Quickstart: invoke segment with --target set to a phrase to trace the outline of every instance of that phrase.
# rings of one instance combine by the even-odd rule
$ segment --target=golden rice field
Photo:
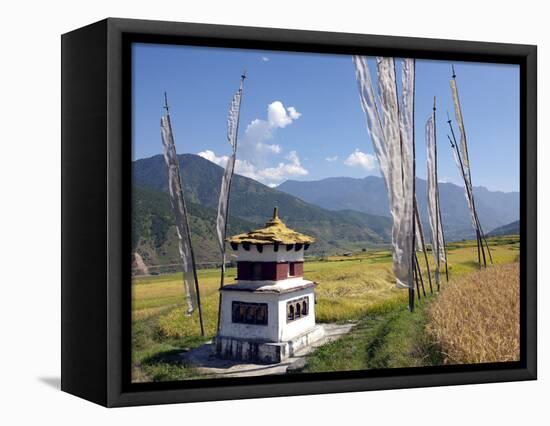
[[[459,364],[492,362],[519,361],[520,330],[519,311],[519,263],[501,265],[453,280],[430,306],[429,311],[428,333],[439,345],[446,356],[445,362]]]
[[[183,292],[180,274],[134,278],[132,288],[133,344],[134,380],[173,380],[194,375],[193,370],[180,365],[171,365],[166,359],[172,352],[196,346],[211,338],[215,333],[218,302],[219,270],[199,270],[199,280],[206,334],[205,338],[201,338],[198,317],[195,313],[190,317],[185,315]],[[387,251],[357,253],[350,257],[333,256],[326,259],[305,262],[304,277],[318,283],[316,290],[317,297],[316,318],[318,322],[331,322],[353,320],[360,320],[370,313],[396,306],[406,306],[407,292],[395,288],[391,270],[391,254]],[[459,277],[478,270],[475,246],[473,242],[450,243],[448,250],[449,272],[452,282]],[[517,262],[519,254],[519,237],[502,237],[489,240],[495,264],[505,264]],[[230,268],[226,273],[226,283],[234,281],[236,270]],[[432,255],[428,252],[429,258],[433,264]],[[426,282],[426,291],[430,291]]]

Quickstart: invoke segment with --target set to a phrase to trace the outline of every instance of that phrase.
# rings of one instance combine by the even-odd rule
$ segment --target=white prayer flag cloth
[[[425,248],[423,243],[424,239],[423,236],[424,234],[422,224],[420,219],[420,215],[418,212],[418,216],[416,213],[415,216],[415,233],[416,237],[415,244],[415,250],[418,251],[423,252]],[[418,204],[416,201],[416,205],[418,206]]]
[[[456,81],[453,77],[450,81],[450,84],[455,112],[455,117],[458,124],[459,129],[460,133],[460,142],[459,147],[464,169],[467,182],[471,188],[471,183],[469,177],[469,171],[470,165],[467,146],[466,136],[462,112],[461,109]]]
[[[436,146],[434,118],[432,114],[426,123],[425,130],[425,134],[427,154],[427,205],[428,217],[431,233],[431,241],[433,254],[436,262],[436,267],[439,268],[438,253],[440,261],[446,262],[444,243],[444,238],[441,220],[441,211],[439,201],[438,187],[436,167]]]
[[[474,207],[472,201],[472,194],[470,185],[468,183],[468,178],[464,175],[465,185],[464,191],[470,213],[471,221],[473,227],[476,232],[478,230]],[[460,159],[457,153],[457,150],[453,147],[452,149],[453,157],[461,175],[465,174],[467,172],[464,170],[463,163],[461,166],[461,157]]]
[[[216,225],[216,230],[218,239],[218,243],[222,254],[225,254],[225,239],[229,199],[231,183],[236,160],[237,140],[238,124],[239,120],[240,106],[243,87],[243,80],[241,80],[241,84],[239,89],[233,97],[229,109],[227,121],[227,138],[232,148],[232,153],[229,157],[223,174],[219,197]]]
[[[377,58],[381,113],[378,108],[366,56],[353,56],[355,66],[361,104],[366,117],[368,132],[374,148],[387,189],[391,214],[393,218],[392,240],[393,267],[397,286],[403,288],[414,288],[413,279],[413,242],[415,237],[413,233],[413,161],[412,157],[414,89],[414,60],[410,59],[403,60],[402,74],[403,90],[401,107],[398,101],[394,58]]]
[[[163,147],[163,153],[168,173],[168,183],[170,199],[174,213],[179,245],[179,251],[182,263],[183,276],[185,295],[188,308],[187,313],[189,315],[194,311],[197,305],[196,283],[195,280],[193,258],[191,254],[191,239],[188,231],[187,212],[181,184],[179,164],[170,121],[170,117],[167,115],[161,118],[161,136]]]

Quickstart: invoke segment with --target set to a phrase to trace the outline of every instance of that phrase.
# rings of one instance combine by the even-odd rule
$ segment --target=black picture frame
[[[62,40],[62,371],[61,389],[107,407],[295,395],[525,380],[536,380],[537,209],[537,46],[509,44],[259,28],[109,18],[63,35]],[[131,42],[141,42],[308,52],[357,54],[516,64],[520,65],[520,172],[521,298],[520,302],[521,332],[519,362],[276,376],[212,379],[162,383],[130,383],[130,278],[131,80]]]

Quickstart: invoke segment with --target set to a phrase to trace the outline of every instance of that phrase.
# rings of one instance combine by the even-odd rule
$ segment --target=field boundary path
[[[350,322],[344,323],[329,323],[319,324],[323,326],[325,333],[324,337],[310,346],[298,351],[295,355],[280,363],[270,364],[255,364],[217,358],[212,352],[211,341],[194,349],[181,353],[182,361],[192,366],[202,375],[209,377],[237,377],[258,376],[290,373],[294,371],[297,372],[304,368],[306,364],[306,356],[324,344],[337,340],[350,332],[358,322]]]

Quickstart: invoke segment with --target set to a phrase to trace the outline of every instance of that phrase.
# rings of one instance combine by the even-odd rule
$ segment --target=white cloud
[[[268,105],[266,119],[256,118],[249,123],[239,144],[238,155],[235,165],[235,172],[263,183],[270,186],[275,186],[287,178],[307,175],[308,171],[303,167],[296,151],[292,151],[281,161],[276,158],[284,151],[279,144],[270,143],[278,129],[283,129],[302,116],[294,107],[285,107],[281,101],[274,101]],[[214,163],[224,167],[228,160],[228,156],[218,156],[211,150],[206,150],[198,153],[198,155]]]
[[[280,162],[274,167],[259,168],[249,162],[250,161],[237,159],[235,165],[235,173],[248,177],[261,182],[271,187],[276,186],[285,180],[291,177],[308,175],[308,171],[302,166],[300,160],[296,151],[291,151],[286,158],[287,162]],[[212,150],[206,150],[196,154],[224,168],[229,156],[217,156]]]
[[[246,160],[241,160],[237,159],[235,165],[235,173],[252,178],[252,179],[256,179],[256,168]]]
[[[273,136],[268,122],[264,120],[259,119],[255,119],[249,123],[245,131],[244,143],[257,142],[262,142],[269,139]]]
[[[275,144],[261,144],[261,149],[264,149],[273,153],[278,154],[281,152],[281,148],[279,145]]]
[[[361,167],[367,170],[372,170],[376,168],[376,161],[373,155],[362,152],[358,149],[357,149],[348,156],[344,162],[347,165],[353,167]]]
[[[222,156],[218,157],[213,151],[209,150],[204,150],[206,151],[199,152],[197,155],[206,159],[220,166],[225,167],[226,164],[228,160],[228,156]]]
[[[286,110],[284,106],[281,101],[273,101],[268,107],[268,115],[267,115],[269,127],[272,128],[283,128],[290,124],[301,116],[301,113],[297,112],[294,107],[288,107]]]
[[[258,171],[257,174],[260,180],[272,183],[281,182],[290,177],[307,175],[308,171],[302,166],[296,151],[290,151],[289,155],[285,158],[290,161],[285,163],[281,162],[275,167],[266,168]]]
[[[245,131],[245,136],[243,142],[243,153],[246,157],[251,159],[256,158],[261,158],[263,155],[271,153],[278,154],[282,151],[280,145],[267,143],[265,142],[273,137],[273,130],[267,121],[259,119],[254,119],[247,127]]]
[[[265,56],[264,56],[260,59],[264,62],[269,62],[270,60],[270,58]]]
[[[296,151],[294,150],[292,151],[290,151],[287,157],[287,159],[291,161],[291,163],[295,165],[300,166],[300,161]]]
[[[336,155],[337,156],[332,156],[326,157],[326,161],[331,162],[337,161],[339,157]]]
[[[445,177],[440,177],[439,180],[440,183],[451,183],[456,184],[454,179],[450,177],[444,176]]]
[[[287,112],[288,111],[290,117],[294,120],[298,119],[302,114],[297,111],[296,110],[294,107],[291,106],[287,108]]]
[[[272,162],[270,160],[273,155],[281,154],[283,148],[279,145],[270,143],[270,140],[274,138],[275,134],[278,130],[286,127],[299,118],[302,115],[292,107],[286,108],[281,101],[274,101],[268,105],[266,119],[257,118],[251,121],[246,128],[239,149],[239,157],[246,160],[258,168],[264,168]]]
[[[256,179],[256,168],[251,164],[248,161],[237,159],[235,165],[235,172],[242,175]],[[209,150],[205,150],[196,154],[222,167],[226,166],[228,160],[228,156],[217,156],[213,151]]]

